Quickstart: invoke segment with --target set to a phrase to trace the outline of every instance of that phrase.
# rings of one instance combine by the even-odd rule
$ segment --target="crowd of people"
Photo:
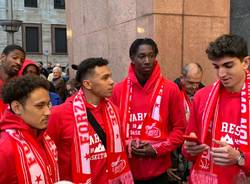
[[[210,43],[205,51],[219,79],[206,87],[202,82],[203,69],[199,63],[189,63],[183,66],[181,75],[174,81],[167,80],[161,72],[160,66],[157,60],[158,50],[157,44],[152,38],[138,38],[131,44],[129,51],[130,63],[127,76],[120,82],[115,84],[112,78],[112,69],[108,66],[109,60],[99,57],[87,58],[78,65],[71,66],[76,72],[75,78],[71,79],[62,71],[62,67],[58,64],[53,67],[50,63],[46,70],[42,64],[27,58],[24,49],[17,45],[9,45],[5,47],[0,57],[0,183],[8,183],[13,184],[20,183],[29,184],[42,183],[46,184],[59,183],[106,184],[185,184],[244,184],[249,183],[250,167],[250,102],[250,76],[248,69],[250,58],[246,42],[241,36],[227,34],[220,36]]]

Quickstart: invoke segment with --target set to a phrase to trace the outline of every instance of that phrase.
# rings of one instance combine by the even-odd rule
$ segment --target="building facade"
[[[216,76],[212,66],[208,60],[205,51],[209,43],[222,34],[231,33],[237,33],[245,37],[250,42],[249,20],[250,4],[250,0],[148,0],[80,0],[71,0],[66,2],[67,28],[70,34],[68,36],[68,46],[70,62],[76,64],[88,57],[104,57],[110,60],[110,65],[113,71],[114,80],[119,81],[125,77],[130,63],[129,54],[129,47],[136,38],[150,37],[157,41],[159,49],[158,59],[163,73],[168,79],[173,80],[180,75],[182,66],[187,63],[196,62],[200,64],[204,69],[203,83],[208,84],[216,80]]]
[[[59,63],[63,66],[67,66],[68,62],[66,27],[66,23],[65,4],[64,0],[0,0],[0,20],[8,20],[12,19],[17,20],[21,20],[22,24],[18,32],[14,33],[14,40],[11,33],[5,32],[3,28],[0,28],[0,51],[8,44],[14,43],[23,46],[23,47],[27,53],[27,57],[28,57],[38,62],[42,61],[46,67],[47,62],[55,63]]]

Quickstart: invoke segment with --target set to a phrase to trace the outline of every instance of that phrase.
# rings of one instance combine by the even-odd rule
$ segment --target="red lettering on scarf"
[[[241,118],[241,122],[240,137],[240,143],[246,145],[248,145],[247,138],[248,138],[247,127],[246,122],[247,124],[247,119],[243,118]]]
[[[84,111],[83,107],[79,106],[75,105],[77,106],[73,106],[74,110],[74,112],[78,113],[76,112],[80,111],[80,112]]]
[[[114,112],[111,106],[107,105],[107,110],[110,118],[110,122],[111,121],[113,125],[117,124],[116,114]]]
[[[88,124],[78,124],[78,127],[79,133],[83,134],[88,133]]]
[[[29,167],[34,164],[36,163],[36,161],[34,157],[32,157],[31,151],[27,144],[25,143],[24,142],[23,146],[25,153],[26,156],[27,154],[27,159]]]
[[[86,113],[82,114],[77,114],[76,117],[77,122],[80,124],[84,122],[87,122],[87,120],[86,116],[87,118]]]
[[[47,143],[48,143],[51,149],[50,149],[54,157],[57,157],[57,149],[54,142],[51,138],[47,138],[50,136],[46,136],[45,138]]]
[[[86,136],[86,133],[88,133],[88,124],[85,120],[85,122],[79,122],[77,125],[78,130],[79,134],[80,142],[82,144],[88,143],[89,141],[88,136]]]
[[[89,142],[88,137],[80,135],[79,136],[80,140],[80,144],[85,144]]]
[[[81,96],[77,96],[77,94],[74,99],[75,102],[78,102],[76,101],[83,103],[83,98],[82,100]]]

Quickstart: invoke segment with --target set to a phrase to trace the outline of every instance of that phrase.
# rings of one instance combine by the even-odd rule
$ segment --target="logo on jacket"
[[[112,172],[116,174],[119,173],[123,171],[126,165],[126,164],[125,160],[120,160],[120,157],[118,157],[117,161],[111,163],[112,171]]]
[[[152,125],[149,125],[145,126],[146,132],[147,135],[151,137],[158,138],[161,136],[161,132],[159,128],[157,126],[156,128],[156,123],[152,123]]]

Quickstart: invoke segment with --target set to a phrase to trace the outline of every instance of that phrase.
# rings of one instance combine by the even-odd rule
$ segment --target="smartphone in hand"
[[[186,141],[193,142],[198,143],[196,144],[201,144],[200,140],[196,137],[192,137],[188,135],[183,135],[183,137]]]

